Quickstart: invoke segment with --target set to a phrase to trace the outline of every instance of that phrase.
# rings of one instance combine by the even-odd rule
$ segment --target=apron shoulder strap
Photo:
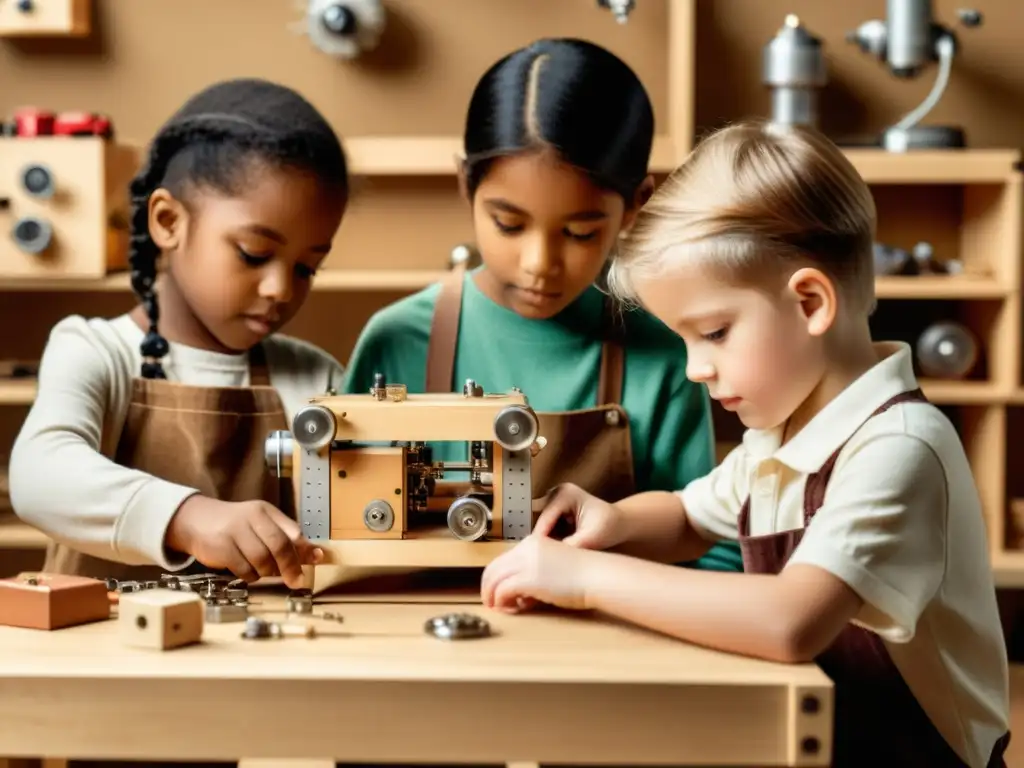
[[[269,370],[266,358],[265,349],[262,342],[257,344],[249,350],[250,386],[270,386]]]
[[[430,393],[447,393],[452,391],[455,359],[462,302],[463,285],[466,272],[465,267],[457,267],[442,279],[433,314],[429,338],[426,365],[425,392]]]
[[[833,452],[817,472],[808,476],[805,487],[804,504],[804,517],[806,526],[823,504],[828,483],[839,456],[849,439]],[[908,402],[929,402],[921,389],[917,388],[895,395],[873,411],[865,422],[897,405]]]
[[[625,364],[621,330],[615,320],[615,308],[614,301],[609,295],[605,301],[603,318],[604,330],[598,387],[597,402],[599,406],[614,404],[621,404]]]

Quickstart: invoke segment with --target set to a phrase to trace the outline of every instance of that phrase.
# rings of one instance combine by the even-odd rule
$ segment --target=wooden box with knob
[[[86,37],[92,32],[92,0],[6,0],[0,3],[0,37]]]
[[[114,142],[109,121],[101,116],[87,113],[55,113],[26,108],[16,113],[13,121],[6,124],[0,146],[0,280],[65,279],[95,279],[127,267],[129,199],[128,185],[139,164],[138,150]]]
[[[99,580],[80,576],[26,572],[10,578],[0,579],[0,625],[45,630],[53,630],[108,619],[111,614],[111,604],[106,584]]]

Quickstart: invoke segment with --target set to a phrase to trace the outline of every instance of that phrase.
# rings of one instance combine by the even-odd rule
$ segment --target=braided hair
[[[180,198],[190,185],[211,188],[227,194],[236,193],[251,160],[312,172],[333,193],[348,194],[348,174],[345,153],[333,129],[316,108],[290,88],[260,79],[234,79],[212,85],[189,99],[161,128],[150,144],[147,160],[130,185],[130,234],[129,257],[132,287],[148,315],[149,327],[140,347],[143,360],[142,378],[166,379],[161,360],[169,352],[169,344],[158,332],[159,308],[154,288],[160,251],[149,233],[149,198],[161,186]]]

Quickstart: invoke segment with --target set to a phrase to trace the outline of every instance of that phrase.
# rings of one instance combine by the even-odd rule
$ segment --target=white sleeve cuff
[[[725,540],[732,541],[737,539],[737,527],[738,521],[733,521],[731,525],[722,520],[721,516],[715,515],[702,506],[703,490],[694,486],[701,481],[698,480],[675,492],[682,502],[688,523],[706,541],[717,542]]]
[[[154,478],[144,484],[129,501],[115,528],[114,546],[119,558],[131,563],[152,562],[169,571],[180,570],[194,563],[194,558],[184,555],[171,559],[165,545],[166,531],[173,516],[184,501],[191,496],[200,492],[196,489]]]
[[[907,643],[914,637],[917,619],[916,613],[909,599],[901,593],[863,567],[837,548],[824,548],[819,537],[814,548],[798,546],[786,565],[803,564],[816,566],[830,573],[845,583],[864,600],[865,604],[853,622],[892,642]]]

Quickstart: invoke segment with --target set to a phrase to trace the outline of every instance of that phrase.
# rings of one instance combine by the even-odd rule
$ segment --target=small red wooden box
[[[41,573],[21,573],[14,577],[0,579],[0,625],[48,630],[58,629],[111,618],[111,606],[105,582],[87,577]]]

